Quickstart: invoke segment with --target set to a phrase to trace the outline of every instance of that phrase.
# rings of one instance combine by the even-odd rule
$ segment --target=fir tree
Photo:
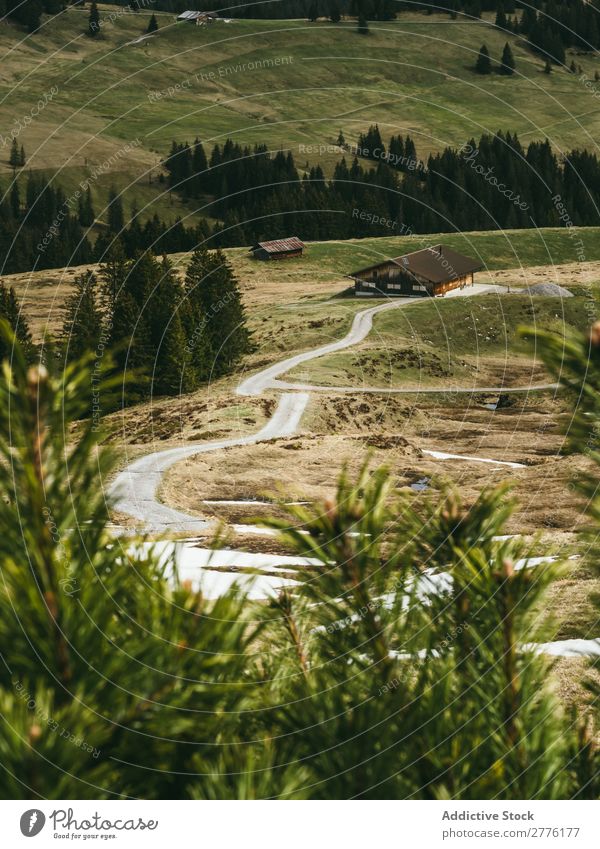
[[[115,238],[112,242],[101,265],[99,274],[101,282],[102,300],[109,314],[113,317],[115,310],[115,306],[118,298],[124,290],[128,272],[128,264],[121,238]]]
[[[19,185],[17,180],[13,180],[10,193],[10,206],[13,218],[19,220],[21,213],[21,199]]]
[[[26,360],[29,364],[35,360],[36,352],[27,320],[20,307],[13,287],[8,288],[0,282],[0,318],[4,320],[12,330]],[[12,347],[6,335],[0,335],[0,361],[12,358]]]
[[[23,145],[21,145],[19,153],[19,167],[24,167],[26,164],[26,157],[25,150]]]
[[[93,206],[90,186],[88,185],[84,196],[79,198],[78,213],[78,218],[80,225],[87,228],[92,226],[95,221],[95,214]]]
[[[507,21],[505,13],[503,4],[501,0],[498,3],[496,16],[495,21],[495,26],[503,30],[507,28]]]
[[[346,142],[342,130],[340,130],[337,139],[336,143],[338,147],[343,148],[345,148]]]
[[[20,155],[19,150],[16,139],[13,139],[10,152],[9,161],[9,165],[14,169],[20,166]]]
[[[96,2],[96,0],[92,0],[88,20],[88,35],[91,37],[95,37],[100,31],[100,17]]]
[[[196,387],[191,367],[186,369],[189,359],[180,311],[183,307],[183,291],[177,276],[168,260],[164,257],[160,270],[160,276],[145,306],[150,333],[150,341],[154,358],[152,373],[152,395],[175,395]]]
[[[482,75],[486,75],[491,74],[492,70],[491,59],[487,47],[484,43],[480,49],[475,67],[476,72]]]
[[[61,346],[66,362],[73,362],[90,353],[96,352],[102,333],[102,315],[98,304],[97,293],[97,280],[92,271],[75,277],[73,282],[74,292],[66,299],[61,337]]]
[[[159,28],[158,22],[155,14],[152,14],[147,27],[147,33],[156,32]]]
[[[500,74],[505,75],[513,75],[516,66],[512,51],[508,42],[504,45],[500,68]]]
[[[330,5],[329,12],[329,17],[332,23],[339,23],[341,19],[341,14],[339,5],[337,0],[333,0]]]
[[[122,198],[115,188],[111,187],[109,191],[108,204],[107,210],[108,216],[108,228],[111,233],[117,234],[121,233],[124,227],[124,218]]]
[[[213,377],[227,373],[250,348],[250,336],[246,322],[245,314],[236,278],[224,255],[219,250],[210,252],[203,248],[198,248],[194,252],[186,274],[185,283],[186,294],[192,308],[194,321],[199,334],[205,334],[207,342],[206,346],[211,352],[212,360],[210,372]]]

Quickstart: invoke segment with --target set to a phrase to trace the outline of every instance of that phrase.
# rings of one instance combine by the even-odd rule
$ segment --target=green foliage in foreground
[[[352,481],[342,476],[336,498],[313,508],[293,507],[290,513],[305,533],[289,528],[289,521],[269,522],[295,550],[314,559],[300,583],[269,604],[251,603],[236,591],[212,601],[177,578],[175,565],[144,547],[110,537],[106,530],[108,498],[103,488],[113,461],[96,447],[93,422],[81,424],[74,444],[69,427],[89,404],[90,369],[84,360],[56,378],[42,367],[29,367],[17,351],[0,384],[0,481],[5,497],[0,503],[2,582],[0,586],[0,791],[4,797],[262,798],[266,797],[523,798],[598,797],[598,758],[585,725],[563,714],[549,687],[550,662],[530,646],[549,635],[549,625],[533,612],[542,609],[545,590],[562,568],[554,564],[519,570],[516,563],[530,553],[520,540],[498,540],[513,507],[505,489],[487,490],[469,507],[450,491],[438,503],[397,498],[385,469]]]

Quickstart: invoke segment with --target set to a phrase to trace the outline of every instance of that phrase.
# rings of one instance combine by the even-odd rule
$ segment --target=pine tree
[[[109,189],[108,205],[107,209],[108,217],[108,228],[111,233],[118,234],[122,232],[124,228],[124,216],[122,198],[114,186]]]
[[[361,11],[358,17],[357,26],[357,30],[359,34],[365,35],[369,35],[369,27],[367,19],[363,11]]]
[[[26,164],[26,157],[25,150],[23,145],[21,145],[19,155],[19,167],[24,167]]]
[[[145,306],[150,332],[150,339],[154,360],[152,372],[152,395],[176,395],[195,387],[194,376],[191,367],[187,368],[189,357],[180,311],[183,306],[183,291],[177,276],[168,260],[164,258],[160,268],[160,277]]]
[[[84,197],[79,197],[78,212],[78,218],[80,225],[87,228],[92,226],[95,221],[95,214],[93,206],[90,186],[88,184]]]
[[[0,586],[0,652],[4,661],[0,676],[3,721],[0,726],[0,746],[5,753],[0,788],[3,798],[63,798],[94,794],[95,799],[134,794],[145,770],[144,795],[150,798],[191,797],[199,794],[236,795],[237,786],[224,776],[231,771],[261,771],[261,783],[295,794],[285,772],[259,755],[259,762],[241,754],[228,766],[220,760],[223,752],[244,751],[239,717],[249,695],[254,705],[259,683],[238,687],[250,665],[256,632],[246,600],[231,592],[213,602],[178,578],[177,565],[135,546],[126,553],[107,530],[108,513],[116,500],[103,484],[115,470],[114,457],[97,443],[101,435],[95,418],[82,418],[89,409],[90,386],[102,404],[116,392],[115,382],[96,378],[95,367],[88,362],[74,363],[56,375],[52,365],[29,367],[17,347],[8,372],[0,376],[0,508],[2,579]],[[182,717],[166,745],[160,728],[169,715]],[[213,774],[203,786],[183,774]],[[198,711],[204,712],[199,730]]]
[[[552,71],[552,64],[550,60],[548,59],[547,58],[545,64],[544,69],[544,73],[549,75]]]
[[[60,341],[65,360],[70,363],[80,359],[90,353],[96,353],[102,334],[102,315],[98,304],[97,291],[97,281],[93,272],[87,272],[75,277],[73,282],[74,291],[67,299],[65,305],[62,331]]]
[[[15,170],[20,164],[20,157],[19,150],[16,139],[13,139],[9,159],[9,165]]]
[[[336,145],[341,148],[345,148],[346,142],[342,130],[340,130],[337,138]]]
[[[500,74],[505,75],[513,75],[516,66],[512,51],[508,42],[504,45],[500,68]]]
[[[212,357],[210,372],[214,377],[227,373],[250,348],[250,337],[238,284],[230,265],[220,250],[209,252],[204,248],[199,248],[194,251],[187,271],[185,281],[186,294],[192,308],[194,321],[198,330],[198,335],[206,335],[206,347],[210,350]]]
[[[101,297],[104,305],[109,315],[113,316],[115,311],[115,305],[119,296],[123,292],[128,271],[128,264],[121,238],[115,238],[111,243],[100,267],[99,273],[101,284]]]
[[[147,29],[147,33],[156,32],[159,28],[158,22],[155,14],[152,14]]]
[[[25,358],[28,363],[34,362],[36,355],[36,350],[27,320],[20,307],[13,287],[8,288],[0,282],[0,318],[4,320],[12,330]],[[12,358],[12,348],[6,335],[0,335],[0,361]]]
[[[498,3],[496,16],[495,21],[495,26],[503,30],[507,28],[507,21],[505,13],[503,4],[500,0]]]
[[[491,74],[492,70],[491,59],[487,47],[484,43],[480,49],[475,67],[476,72],[483,75]]]
[[[91,37],[95,37],[100,31],[100,17],[96,2],[96,0],[92,0],[88,20],[88,35]]]
[[[11,187],[10,198],[10,206],[13,218],[19,220],[21,213],[21,199],[19,185],[17,180],[13,180]]]

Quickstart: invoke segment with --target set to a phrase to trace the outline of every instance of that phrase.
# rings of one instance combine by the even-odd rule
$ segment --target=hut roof
[[[259,242],[252,247],[251,250],[256,250],[260,248],[269,253],[276,253],[299,250],[303,249],[305,245],[298,237],[294,236],[283,239]]]
[[[363,268],[351,273],[349,277],[359,277],[367,272],[390,265],[396,265],[417,276],[425,279],[433,283],[443,283],[466,275],[481,269],[482,264],[478,261],[457,252],[440,244],[416,251]]]

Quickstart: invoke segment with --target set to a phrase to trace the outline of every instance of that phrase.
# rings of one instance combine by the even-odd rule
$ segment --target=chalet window
[[[366,288],[375,288],[375,283],[370,281],[361,281],[362,286]]]
[[[389,283],[387,288],[390,289],[398,290],[402,290],[402,284],[393,283]]]
[[[426,291],[426,287],[424,285],[420,284],[414,283],[412,289],[413,287],[413,291]]]

